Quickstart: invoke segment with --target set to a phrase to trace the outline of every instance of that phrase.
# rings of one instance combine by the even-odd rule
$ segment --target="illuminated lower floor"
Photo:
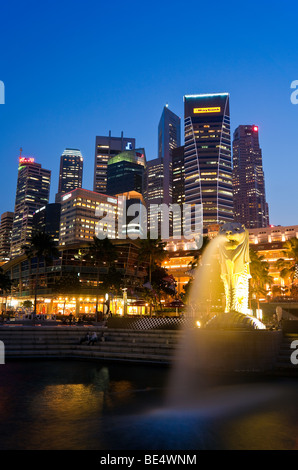
[[[149,314],[149,304],[141,301],[136,301],[125,296],[110,296],[107,294],[97,298],[93,296],[38,296],[36,303],[36,313],[39,315],[53,316],[54,315],[61,315],[79,317],[89,316],[95,315],[96,310],[105,314],[109,313],[119,315],[129,314],[134,315],[144,315]],[[12,312],[21,318],[31,313],[34,305],[34,297],[18,298],[11,296],[0,298],[1,308],[2,312]]]

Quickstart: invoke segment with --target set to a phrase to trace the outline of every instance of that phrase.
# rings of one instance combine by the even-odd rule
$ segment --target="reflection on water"
[[[211,449],[298,449],[298,413],[296,402],[298,383],[295,379],[269,379],[265,380],[247,379],[223,379],[209,382],[203,385],[196,402],[188,406],[176,404],[174,409],[166,406],[166,391],[170,370],[161,367],[129,365],[106,365],[89,362],[46,361],[42,362],[12,362],[0,367],[0,449],[90,449],[101,450],[124,449],[169,449],[192,450]]]

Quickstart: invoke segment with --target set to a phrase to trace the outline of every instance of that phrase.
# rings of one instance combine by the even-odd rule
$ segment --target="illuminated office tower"
[[[107,166],[107,188],[106,193],[110,195],[132,191],[135,191],[143,195],[144,193],[144,174],[146,166],[146,157],[144,148],[139,148],[141,149],[127,150],[109,159]]]
[[[36,211],[33,216],[33,232],[42,232],[46,233],[51,236],[54,243],[58,246],[59,240],[60,218],[61,203],[51,203],[44,206]]]
[[[91,242],[97,234],[97,230],[107,231],[107,238],[115,239],[117,227],[116,222],[118,207],[117,208],[118,201],[117,197],[111,197],[107,195],[80,188],[75,190],[62,196],[61,201],[60,231],[59,234],[59,244],[64,245],[75,244],[85,242]],[[101,208],[108,214],[109,222],[104,221],[108,219],[101,218],[97,212],[97,208]],[[115,223],[112,222],[115,218]]]
[[[160,205],[163,203],[164,185],[163,187],[164,171],[163,159],[159,158],[147,161],[146,176],[146,186],[145,197],[147,209],[148,217],[148,230],[150,227],[154,230],[158,230],[159,235],[161,230],[160,226],[161,222],[161,214],[159,213],[157,218],[151,213],[151,209],[152,205]]]
[[[173,150],[181,145],[181,119],[168,108],[168,106],[165,106],[161,116],[158,128],[158,158],[162,159],[163,165],[163,203],[169,205],[172,201],[172,154]]]
[[[59,203],[61,199],[61,195],[78,188],[82,188],[83,168],[83,157],[79,149],[71,149],[67,148],[64,151],[60,159],[60,166],[59,179],[58,192],[56,195],[56,202]]]
[[[202,203],[204,228],[213,223],[222,224],[233,220],[232,160],[231,151],[229,93],[215,94],[189,95],[184,96],[185,122],[185,144],[184,155],[185,177],[185,203],[194,206]]]
[[[172,155],[172,203],[180,206],[182,215],[182,208],[185,201],[185,179],[184,156],[184,146],[180,146],[173,150]],[[183,232],[183,217],[177,217],[174,212],[173,217],[173,232],[177,234],[176,228],[180,227],[182,234]]]
[[[252,125],[241,125],[234,131],[233,142],[233,180],[234,202],[234,214],[235,220],[242,223],[248,228],[256,228],[267,227],[269,223],[268,204],[266,203],[265,186],[265,182],[262,159],[262,151],[259,144],[259,130],[258,126]]]
[[[13,222],[14,214],[13,212],[6,212],[1,215],[0,234],[0,264],[1,264],[9,260],[10,256],[10,250],[12,231]]]
[[[11,251],[11,256],[15,257],[23,252],[23,246],[29,243],[32,236],[33,224],[33,216],[36,211],[47,204],[49,200],[51,174],[50,170],[43,169],[41,165],[35,162],[34,158],[28,158],[20,156],[19,161],[17,186],[16,193],[14,217],[12,230]]]
[[[94,175],[93,191],[105,194],[107,190],[107,165],[110,158],[113,157],[126,150],[130,150],[135,149],[135,138],[127,138],[123,137],[123,132],[121,133],[121,137],[111,137],[111,131],[109,131],[109,136],[96,136],[95,152]]]

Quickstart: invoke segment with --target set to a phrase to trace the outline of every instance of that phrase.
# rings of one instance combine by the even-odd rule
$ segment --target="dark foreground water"
[[[196,401],[169,405],[167,387],[170,370],[162,367],[95,363],[91,362],[55,361],[13,362],[0,366],[0,450],[34,449],[53,450],[156,450],[275,449],[298,449],[298,380],[286,378],[271,379],[225,378],[207,381],[198,391]]]

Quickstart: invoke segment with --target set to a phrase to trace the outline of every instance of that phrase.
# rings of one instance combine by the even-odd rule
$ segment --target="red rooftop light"
[[[253,129],[255,132],[258,132],[258,128],[259,130],[258,126],[254,126]]]

